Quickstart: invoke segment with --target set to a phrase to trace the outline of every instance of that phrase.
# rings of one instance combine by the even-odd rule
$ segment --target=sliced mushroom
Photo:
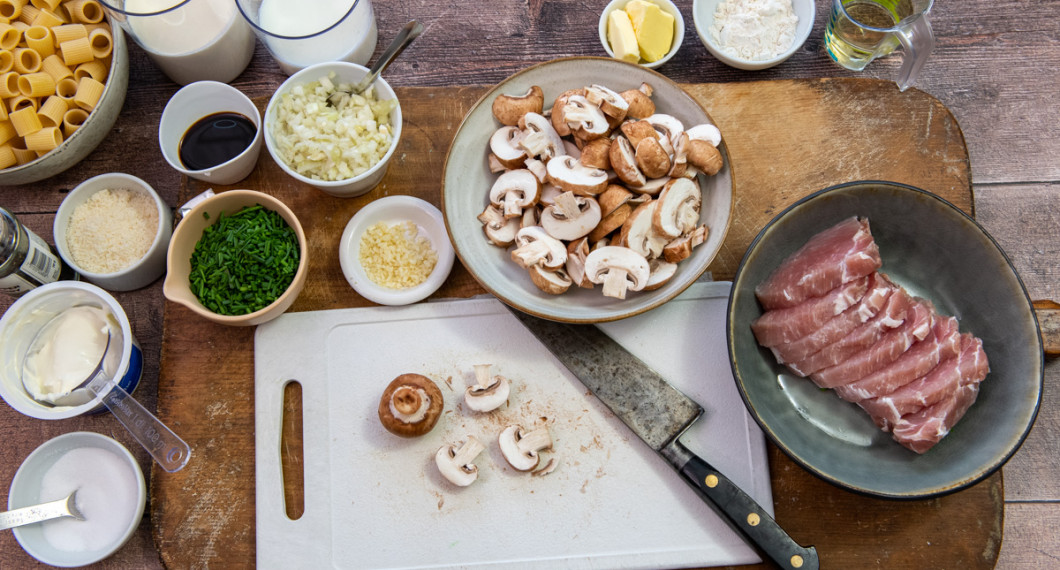
[[[565,190],[551,183],[547,183],[543,185],[541,194],[539,198],[539,204],[546,206],[554,204],[555,200]]]
[[[597,242],[622,227],[631,214],[633,210],[629,203],[623,203],[602,218],[595,228],[589,233],[588,238],[591,242]]]
[[[538,113],[526,113],[519,122],[519,126],[525,134],[518,144],[531,156],[538,158],[546,163],[556,156],[564,154],[564,144],[563,140],[553,127],[549,119]]]
[[[587,257],[585,263],[585,270],[588,277],[593,283],[603,283],[603,295],[610,297],[621,299],[625,298],[627,291],[639,291],[646,285],[650,274],[649,264],[645,257],[626,247],[614,246],[606,246],[593,250]]]
[[[633,194],[623,186],[616,184],[609,184],[605,190],[596,198],[600,205],[602,213],[606,216],[627,202],[632,198]]]
[[[498,437],[498,443],[502,454],[511,466],[520,471],[531,471],[540,463],[540,452],[552,449],[552,440],[546,425],[530,431],[525,431],[520,425],[511,425],[504,429]]]
[[[583,196],[593,196],[603,191],[608,183],[607,173],[602,170],[584,166],[575,158],[568,156],[561,156],[547,163],[548,180],[565,191],[570,191]]]
[[[529,268],[528,272],[534,285],[547,294],[558,295],[566,292],[573,283],[569,275],[563,267],[552,269],[547,268],[541,265],[534,265]]]
[[[575,137],[584,140],[588,140],[604,136],[608,133],[611,127],[604,112],[596,105],[592,103],[583,95],[571,95],[563,108],[564,120]]]
[[[597,84],[593,84],[585,89],[585,97],[592,103],[598,106],[604,114],[612,118],[617,121],[623,120],[627,115],[629,104],[620,94],[607,87]]]
[[[715,147],[719,146],[722,138],[720,131],[716,126],[708,123],[704,123],[688,128],[685,132],[691,140],[699,140],[708,142]]]
[[[383,427],[393,434],[403,437],[415,437],[423,435],[433,429],[440,417],[444,403],[443,396],[437,384],[425,376],[408,372],[399,376],[392,381],[383,392],[378,408],[378,416]]]
[[[676,143],[676,139],[684,129],[683,123],[673,115],[656,113],[644,119],[651,124],[657,132],[666,137],[672,145]]]
[[[475,459],[486,447],[472,435],[468,435],[466,440],[458,443],[459,447],[448,445],[444,446],[437,451],[435,457],[435,463],[443,477],[455,485],[462,487],[470,486],[478,477],[478,468],[472,463]]]
[[[722,156],[719,150],[708,142],[700,140],[690,140],[688,147],[688,162],[707,175],[713,175],[720,171],[724,164]]]
[[[542,184],[547,183],[547,171],[545,163],[538,159],[531,157],[524,159],[523,166],[534,174]]]
[[[667,176],[658,178],[647,180],[642,185],[629,185],[628,188],[629,189],[636,193],[649,198],[657,195],[670,180]]]
[[[548,235],[546,231],[540,226],[532,226],[525,228],[521,228],[516,235],[515,241],[517,248],[511,251],[511,259],[525,269],[540,264],[553,269],[563,266],[566,261],[566,248],[562,242]]]
[[[613,170],[621,181],[630,186],[642,186],[647,182],[647,178],[637,165],[634,149],[631,145],[629,140],[622,136],[613,139],[609,152],[609,156]]]
[[[644,120],[637,120],[635,121],[626,121],[620,127],[622,134],[626,136],[633,148],[636,148],[639,143],[646,138],[658,139],[659,134],[649,122]]]
[[[494,183],[489,194],[490,203],[501,207],[505,217],[518,217],[522,215],[523,208],[530,207],[537,203],[541,188],[541,184],[533,173],[527,169],[508,170],[501,174]]]
[[[635,158],[638,166],[643,174],[648,178],[653,179],[665,176],[670,171],[671,165],[671,159],[669,154],[657,138],[649,137],[640,141],[635,148]]]
[[[678,138],[675,144],[674,143],[672,164],[667,176],[674,177],[681,177],[685,175],[687,168],[687,158],[690,139],[686,133],[681,133]]]
[[[506,402],[510,394],[510,381],[502,375],[490,375],[491,364],[475,364],[474,368],[475,384],[467,387],[465,391],[465,402],[470,409],[479,412],[489,412],[498,408]]]
[[[568,241],[580,238],[586,235],[596,227],[602,217],[600,207],[596,200],[590,197],[577,196],[572,192],[561,193],[556,199],[554,204],[545,208],[541,215],[541,224],[548,234],[558,239]]]
[[[639,89],[632,89],[619,93],[628,104],[627,117],[635,119],[643,119],[655,113],[656,107],[654,103],[650,98],[653,90],[647,83],[643,83]]]
[[[505,218],[502,209],[498,206],[490,204],[486,208],[477,218],[483,225],[484,232],[488,240],[494,245],[506,248],[513,243],[517,232],[521,228],[520,218]],[[525,211],[533,211],[533,209],[529,209]]]
[[[675,178],[668,182],[656,200],[658,204],[653,213],[652,224],[656,231],[669,238],[674,238],[693,231],[699,223],[702,200],[702,194],[699,184],[686,178]]]
[[[653,200],[640,205],[631,213],[622,226],[618,238],[617,244],[629,248],[649,260],[659,257],[669,240],[667,236],[659,234],[653,226],[654,213],[658,203]]]
[[[590,141],[581,149],[581,153],[579,159],[580,163],[587,167],[603,170],[610,170],[611,167],[610,162],[609,153],[611,142],[608,138],[598,138]]]
[[[507,170],[508,170],[492,152],[490,152],[487,157],[488,161],[488,165],[489,171],[493,174],[498,174]]]
[[[691,256],[692,252],[695,247],[704,243],[708,234],[708,230],[705,225],[701,225],[691,232],[674,239],[663,248],[663,256],[666,261],[673,263],[677,263]]]
[[[565,118],[565,109],[567,101],[571,96],[578,95],[584,95],[584,89],[572,89],[564,92],[557,96],[550,111],[550,116],[551,122],[556,132],[563,136],[567,136],[571,134],[571,130]]]
[[[567,247],[567,260],[565,267],[568,275],[572,282],[580,287],[593,289],[594,284],[586,277],[584,264],[586,258],[590,251],[589,244],[589,238],[586,237],[570,242]]]
[[[645,291],[655,290],[664,285],[675,275],[678,265],[674,263],[661,259],[654,259],[649,262],[650,272],[648,282],[644,288]]]
[[[506,169],[520,168],[523,164],[527,157],[526,151],[518,144],[525,136],[522,130],[515,126],[501,126],[490,138],[489,144],[491,152]]]
[[[496,97],[492,104],[492,111],[495,118],[504,125],[513,126],[518,124],[520,119],[527,113],[531,112],[541,114],[543,109],[544,95],[540,87],[535,85],[531,87],[525,95],[515,96],[501,94]]]
[[[523,214],[519,219],[519,223],[518,225],[519,229],[534,226],[540,225],[539,221],[539,209],[534,207],[524,209]]]

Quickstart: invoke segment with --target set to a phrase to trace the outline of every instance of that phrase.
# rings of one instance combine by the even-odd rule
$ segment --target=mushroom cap
[[[431,379],[419,374],[407,373],[397,376],[384,390],[378,408],[378,416],[383,427],[393,434],[403,437],[417,437],[427,433],[438,423],[444,404],[443,396],[438,386]],[[421,418],[416,421],[408,422],[399,417],[404,414],[413,415],[402,411],[410,409],[417,411]]]
[[[510,383],[508,379],[499,375],[493,375],[490,379],[490,383],[484,386],[480,383],[467,387],[465,391],[465,402],[470,409],[479,412],[488,412],[497,409],[506,402],[510,394]]]
[[[657,138],[648,137],[643,139],[635,146],[635,158],[638,166],[646,177],[650,179],[660,178],[667,175],[671,167],[671,159],[669,154]]]
[[[587,167],[603,170],[608,170],[611,168],[610,163],[609,153],[611,142],[608,138],[598,138],[590,141],[582,148],[579,160],[581,164]]]
[[[502,165],[507,169],[519,168],[523,164],[527,157],[525,150],[518,144],[525,135],[517,126],[502,126],[491,135],[489,145],[491,152]]]
[[[647,178],[637,165],[634,148],[626,137],[618,136],[613,139],[609,151],[609,156],[613,170],[620,180],[631,187],[642,186],[647,182]]]
[[[549,268],[556,268],[565,264],[567,252],[563,243],[551,236],[540,226],[529,226],[521,229],[517,232],[515,242],[517,246],[510,254],[512,259],[521,266],[525,268],[535,265],[542,264]]]
[[[589,234],[589,241],[596,242],[622,227],[632,212],[632,208],[628,202],[623,203],[603,217],[597,225]]]
[[[528,270],[531,280],[542,292],[553,295],[558,295],[566,292],[573,283],[571,278],[563,266],[552,270],[541,265],[533,265]],[[570,258],[568,254],[568,263]]]
[[[460,447],[445,445],[436,452],[435,463],[441,474],[454,485],[465,487],[474,482],[478,475],[478,469],[472,462],[478,454],[485,449],[484,445],[472,435],[468,435],[466,440],[460,444]]]
[[[605,86],[597,84],[593,84],[585,88],[585,97],[592,103],[596,105],[608,116],[616,120],[620,121],[624,119],[628,112],[629,104],[620,94]]]
[[[494,100],[491,108],[494,116],[501,124],[512,126],[517,125],[522,116],[529,112],[541,113],[543,109],[544,97],[542,89],[535,85],[530,87],[526,94],[521,96],[515,96],[503,94],[498,95]]]
[[[719,150],[708,142],[694,139],[689,141],[688,148],[688,162],[703,172],[708,175],[713,175],[720,171],[723,166],[723,159]]]
[[[694,230],[699,223],[702,200],[702,194],[699,184],[687,178],[673,178],[665,186],[656,200],[658,204],[652,216],[652,224],[656,231],[670,238],[675,238]]]
[[[604,136],[609,132],[611,127],[608,118],[600,107],[594,104],[583,95],[573,95],[568,98],[563,110],[565,122],[570,128],[573,135],[577,138],[587,140]]]
[[[583,196],[590,196],[598,194],[604,190],[608,183],[608,174],[602,170],[585,166],[572,156],[559,156],[547,163],[548,180],[565,191],[570,191]]]
[[[624,100],[628,102],[627,115],[628,118],[639,119],[645,118],[655,113],[656,107],[650,96],[651,92],[651,88],[643,89],[648,84],[644,84],[641,89],[632,89],[621,92],[620,94]]]
[[[653,226],[654,213],[658,205],[657,201],[653,200],[639,205],[629,216],[621,227],[617,244],[629,248],[649,260],[660,256],[669,238],[658,233]]]
[[[697,140],[709,142],[712,146],[716,147],[720,144],[722,137],[719,129],[714,124],[704,123],[688,128],[685,132],[691,140]]]
[[[624,298],[626,290],[640,291],[646,285],[650,272],[649,264],[646,258],[633,250],[626,247],[616,246],[604,246],[590,252],[585,261],[585,269],[586,275],[592,282],[604,284],[603,295]]]
[[[489,204],[486,208],[477,218],[483,225],[484,232],[488,240],[495,245],[501,247],[508,247],[514,242],[517,231],[520,229],[520,218],[505,218],[503,212],[500,207]],[[533,209],[526,209],[527,212],[534,211]]]
[[[634,120],[624,122],[620,127],[621,132],[629,141],[631,146],[635,148],[643,139],[648,138],[658,139],[659,134],[650,122],[643,120]]]
[[[530,155],[539,158],[545,162],[565,153],[564,141],[554,128],[550,120],[539,113],[532,112],[524,115],[520,121],[519,126],[523,131],[523,137],[519,142],[520,146]]]
[[[647,291],[655,290],[664,285],[675,275],[678,267],[677,263],[673,263],[662,259],[654,259],[649,262],[650,272],[648,281],[644,288]]]
[[[521,216],[522,209],[536,204],[540,195],[541,183],[529,169],[516,169],[504,172],[497,179],[491,188],[489,195],[490,203],[497,206],[502,206],[505,217],[514,217]]]
[[[576,196],[573,192],[563,192],[556,200],[554,204],[546,207],[541,214],[541,225],[549,235],[560,240],[570,241],[585,236],[596,227],[601,220],[602,216],[600,207],[597,201],[591,197]]]

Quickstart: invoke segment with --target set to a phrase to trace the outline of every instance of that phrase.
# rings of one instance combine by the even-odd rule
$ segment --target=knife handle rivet
[[[712,488],[716,487],[719,483],[719,478],[715,475],[711,474],[706,477],[704,481],[707,487]]]
[[[801,555],[793,555],[790,560],[791,564],[793,568],[800,568],[803,566],[804,560]]]
[[[747,517],[747,521],[749,525],[753,527],[758,525],[761,521],[760,516],[756,513],[750,513]]]

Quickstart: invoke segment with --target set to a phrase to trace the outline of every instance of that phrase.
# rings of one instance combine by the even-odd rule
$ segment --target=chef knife
[[[513,309],[512,313],[596,396],[639,437],[673,466],[700,497],[722,514],[732,526],[782,568],[801,569],[816,569],[820,566],[816,548],[799,546],[755,500],[709,464],[686,448],[677,438],[703,414],[702,407],[672,386],[657,373],[593,325],[573,325],[545,320]]]

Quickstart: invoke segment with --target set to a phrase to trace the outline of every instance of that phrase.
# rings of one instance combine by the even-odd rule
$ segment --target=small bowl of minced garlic
[[[610,57],[651,68],[656,68],[667,62],[677,53],[685,34],[684,19],[676,5],[669,0],[612,0],[602,12],[599,22],[599,37],[604,48]]]
[[[745,70],[761,70],[775,66],[787,60],[805,43],[813,28],[816,12],[814,0],[694,0],[692,9],[695,29],[702,43],[715,58],[732,67]]]
[[[356,292],[368,300],[381,305],[407,305],[423,300],[439,289],[449,275],[455,260],[455,253],[449,238],[442,214],[435,206],[419,198],[403,195],[393,195],[374,200],[359,210],[346,225],[339,246],[339,261],[344,276]]]

